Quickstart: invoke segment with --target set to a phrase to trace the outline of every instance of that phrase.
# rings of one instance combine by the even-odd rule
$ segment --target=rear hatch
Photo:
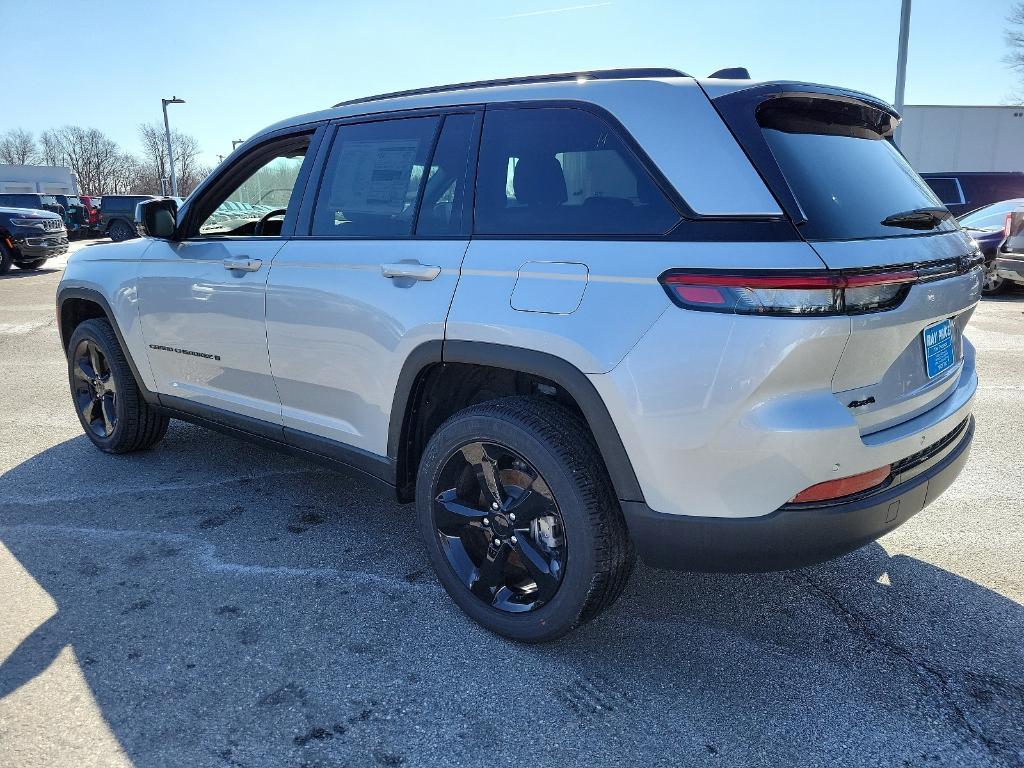
[[[798,229],[829,271],[850,275],[876,272],[904,279],[901,300],[882,309],[850,314],[851,335],[832,379],[834,394],[853,411],[863,434],[878,432],[926,412],[950,396],[974,359],[965,353],[963,332],[981,294],[980,252],[890,140],[899,118],[888,105],[864,94],[805,84],[775,83],[733,91],[712,100]]]

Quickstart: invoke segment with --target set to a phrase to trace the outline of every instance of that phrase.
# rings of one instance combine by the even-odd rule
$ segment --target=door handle
[[[434,265],[424,265],[417,262],[402,262],[381,265],[381,271],[383,276],[387,278],[409,278],[420,281],[429,281],[434,279],[441,273],[441,267]]]
[[[260,269],[263,260],[244,257],[232,258],[222,260],[224,268],[232,271],[249,272],[254,272]]]

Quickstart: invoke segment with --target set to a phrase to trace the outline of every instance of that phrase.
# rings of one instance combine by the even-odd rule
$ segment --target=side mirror
[[[138,203],[136,207],[135,216],[136,229],[140,237],[162,239],[173,239],[175,232],[178,206],[176,201],[170,198],[161,198]]]

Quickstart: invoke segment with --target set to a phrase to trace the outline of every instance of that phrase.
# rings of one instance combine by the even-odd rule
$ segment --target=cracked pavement
[[[639,565],[622,599],[602,617],[557,644],[525,648],[494,637],[464,618],[438,586],[417,538],[411,507],[399,506],[368,484],[177,421],[156,451],[115,458],[98,453],[83,435],[72,410],[52,312],[61,262],[39,273],[0,276],[0,358],[8,385],[0,393],[0,766],[449,766],[453,765],[722,766],[1024,766],[1024,503],[1020,469],[1024,446],[1024,291],[981,303],[969,329],[981,373],[975,446],[964,474],[935,504],[881,541],[829,564],[787,573],[741,576],[657,572]]]

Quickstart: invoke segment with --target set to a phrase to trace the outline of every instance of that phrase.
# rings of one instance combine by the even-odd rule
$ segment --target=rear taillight
[[[908,271],[851,273],[829,272],[805,273],[722,273],[671,271],[662,274],[660,281],[674,302],[683,308],[724,313],[792,316],[811,315],[816,316],[875,311],[896,306],[904,299],[910,284],[920,279],[917,270]]]
[[[1007,213],[1005,217],[1003,231],[1003,235],[1004,239],[1009,237],[1011,229],[1012,213]]]
[[[848,496],[868,490],[880,485],[886,481],[891,473],[891,465],[886,465],[877,469],[851,476],[817,484],[802,491],[792,498],[789,503],[804,503],[831,500]]]

